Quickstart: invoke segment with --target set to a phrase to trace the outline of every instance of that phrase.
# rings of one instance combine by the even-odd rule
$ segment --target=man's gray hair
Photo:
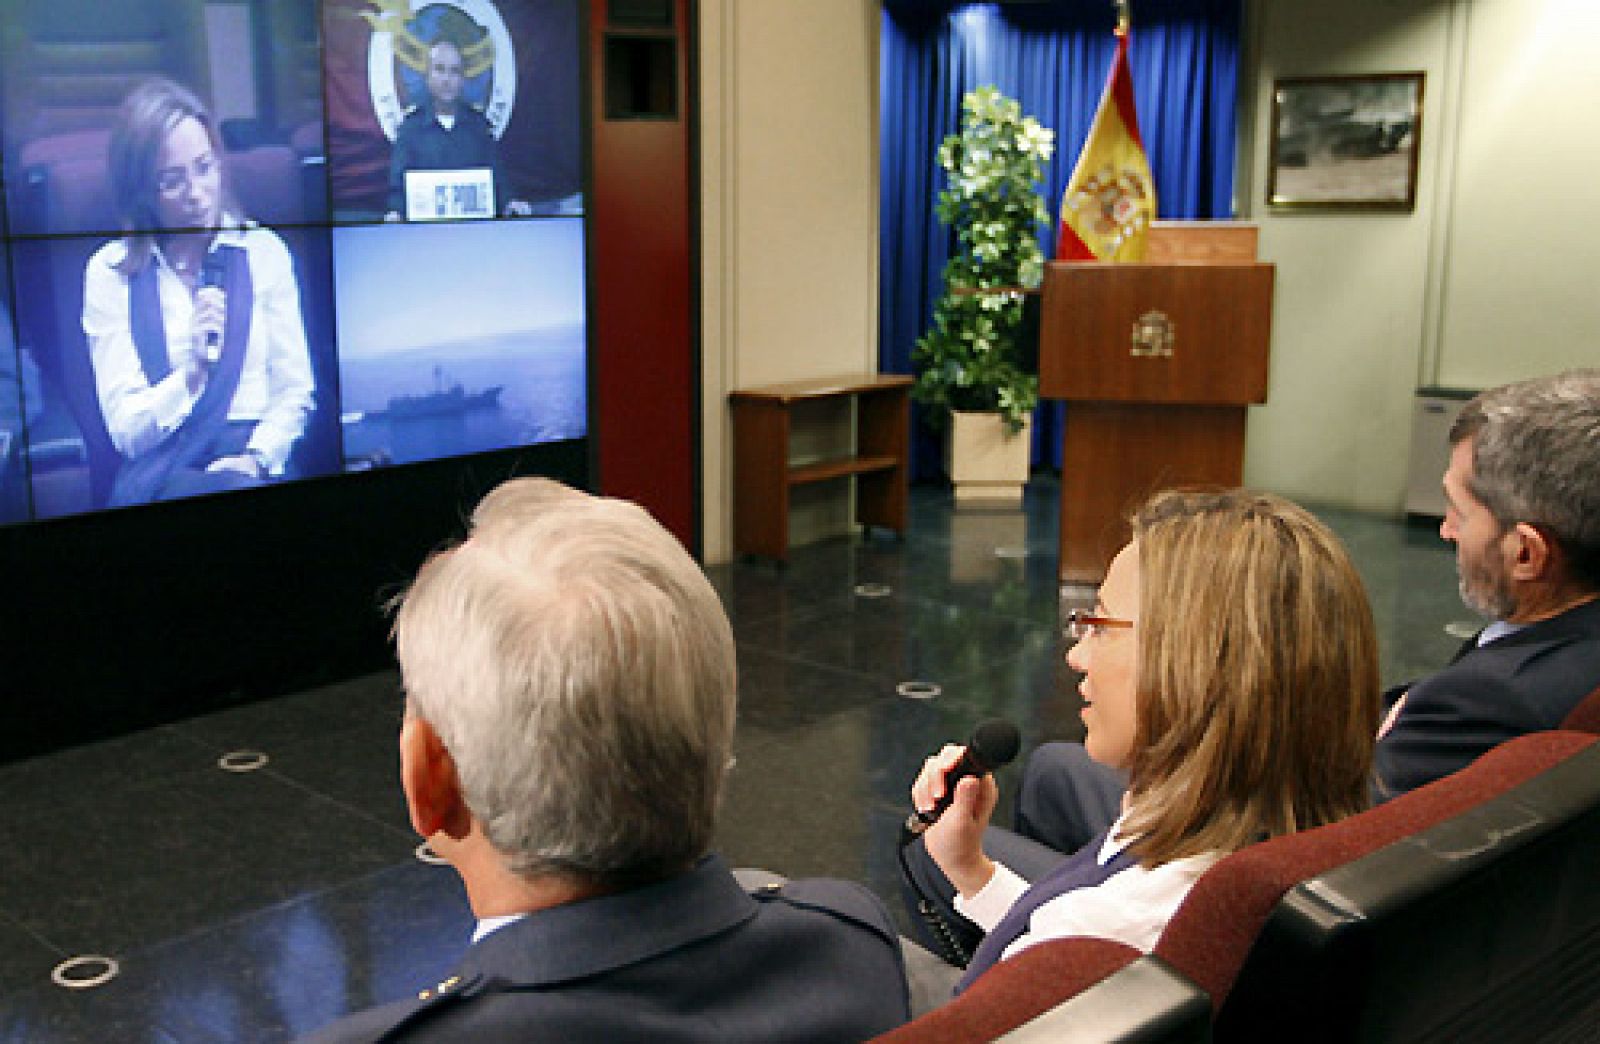
[[[726,615],[707,579],[679,542],[637,505],[586,495],[546,479],[516,479],[497,487],[477,506],[466,541],[429,559],[402,600],[395,623],[397,650],[411,711],[433,725],[454,759],[467,804],[512,869],[527,876],[558,874],[618,885],[661,877],[690,865],[709,848],[731,749],[736,707],[735,647]]]
[[[1452,445],[1469,438],[1473,440],[1473,477],[1470,490],[1504,526],[1528,522],[1555,538],[1565,554],[1569,579],[1589,590],[1600,589],[1600,370],[1586,369],[1518,382],[1483,392],[1465,406],[1449,432]]]

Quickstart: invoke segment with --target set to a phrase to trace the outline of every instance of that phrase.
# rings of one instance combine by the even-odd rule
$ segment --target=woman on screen
[[[124,459],[109,496],[112,507],[246,487],[285,477],[291,451],[303,433],[313,406],[314,385],[292,256],[275,232],[248,223],[228,199],[219,139],[211,117],[195,95],[170,80],[144,82],[125,99],[111,134],[108,159],[110,188],[125,235],[99,248],[86,266],[83,318],[101,410],[113,443]]]

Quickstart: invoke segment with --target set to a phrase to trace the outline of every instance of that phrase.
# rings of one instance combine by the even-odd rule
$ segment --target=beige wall
[[[710,562],[730,555],[731,481],[727,393],[738,386],[877,369],[878,221],[877,81],[880,7],[876,0],[700,0],[702,149],[704,549]],[[799,541],[813,531],[842,529],[848,518],[844,486],[838,484],[798,498],[792,526]],[[819,417],[797,440],[801,452],[844,437],[841,417]]]
[[[1600,81],[1591,70],[1600,36],[1600,7],[1585,0],[1485,0],[1289,2],[1250,3],[1238,189],[1239,214],[1261,224],[1262,256],[1278,264],[1270,402],[1251,411],[1245,481],[1310,501],[1385,512],[1399,512],[1405,487],[1412,397],[1416,386],[1434,384],[1479,387],[1595,361],[1600,349],[1600,294],[1594,293],[1600,199],[1594,176],[1600,145],[1585,116],[1600,102]],[[1411,70],[1426,72],[1417,207],[1411,214],[1272,211],[1263,205],[1272,82],[1283,76]]]
[[[1470,6],[1463,56],[1462,113],[1451,198],[1441,203],[1451,230],[1442,265],[1438,374],[1439,382],[1478,388],[1533,374],[1600,362],[1600,136],[1595,115],[1600,105],[1600,5],[1591,0],[1481,0]]]

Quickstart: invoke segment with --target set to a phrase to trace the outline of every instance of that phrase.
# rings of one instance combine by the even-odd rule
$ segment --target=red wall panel
[[[639,502],[698,554],[698,360],[695,201],[690,64],[693,6],[689,0],[672,0],[674,24],[670,31],[609,24],[607,0],[592,0],[590,7],[591,195],[591,283],[596,405],[594,411],[599,491]],[[606,40],[609,33],[634,39],[667,38],[674,48],[675,114],[669,117],[609,119],[606,112]]]

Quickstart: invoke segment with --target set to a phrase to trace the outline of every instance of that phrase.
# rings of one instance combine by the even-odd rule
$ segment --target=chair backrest
[[[104,128],[57,135],[33,141],[21,151],[19,164],[25,184],[13,190],[14,198],[26,203],[31,232],[54,234],[91,234],[108,237],[116,234],[120,224],[106,171],[110,132]],[[289,145],[264,144],[222,153],[229,188],[246,217],[265,225],[293,225],[322,216],[308,208],[300,158]]]
[[[1210,1040],[1210,1006],[1207,996],[1161,961],[1122,944],[1102,939],[1068,938],[1036,945],[996,965],[973,983],[960,997],[877,1039],[884,1044],[970,1044],[998,1040],[1021,1044],[1033,1041],[1115,1041],[1184,1044]]]
[[[1599,686],[1570,711],[1561,724],[1562,730],[1582,732],[1600,736],[1600,688]]]
[[[1217,1008],[1216,1039],[1393,1040],[1495,1038],[1508,1032],[1500,1013],[1514,1011],[1558,1025],[1586,1004],[1600,1003],[1600,886],[1600,747],[1593,736],[1549,731],[1520,737],[1488,753],[1466,769],[1340,823],[1255,845],[1221,861],[1197,883],[1154,951],[1209,992]],[[1574,961],[1588,984],[1575,988],[1565,966]]]
[[[268,226],[297,224],[324,216],[308,208],[300,158],[290,145],[267,144],[226,152],[223,157],[228,171],[228,185],[245,215],[252,220]]]

